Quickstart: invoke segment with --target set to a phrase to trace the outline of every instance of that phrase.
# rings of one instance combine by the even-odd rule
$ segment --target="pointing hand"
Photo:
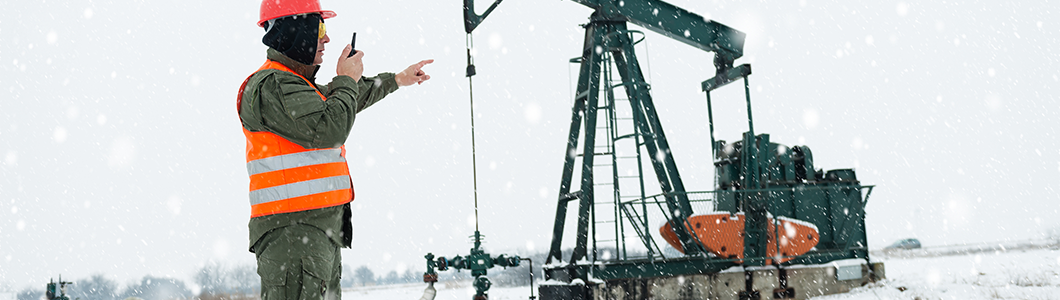
[[[430,79],[430,76],[425,73],[422,69],[425,65],[435,62],[432,58],[427,60],[424,60],[412,65],[395,75],[395,80],[399,86],[408,86],[414,84],[419,84]]]

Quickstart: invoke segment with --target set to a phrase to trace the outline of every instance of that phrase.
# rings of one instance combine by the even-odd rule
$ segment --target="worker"
[[[315,85],[315,75],[323,60],[325,45],[330,42],[324,20],[336,16],[336,12],[322,10],[318,0],[265,0],[261,2],[259,26],[266,30],[262,42],[268,46],[265,64],[245,80],[239,91],[237,105],[246,140],[246,159],[250,182],[251,217],[249,223],[250,251],[257,257],[257,272],[261,278],[261,299],[336,299],[340,297],[341,247],[351,248],[352,232],[350,202],[355,198],[344,146],[357,114],[403,86],[423,83],[431,78],[421,69],[434,60],[421,61],[398,73],[381,73],[374,77],[362,77],[364,50],[347,57],[354,48],[348,43],[337,59],[336,75],[328,85]]]

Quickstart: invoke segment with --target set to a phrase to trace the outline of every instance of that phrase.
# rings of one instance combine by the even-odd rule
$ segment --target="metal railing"
[[[678,259],[685,256],[666,244],[656,242],[661,236],[656,228],[675,218],[667,207],[665,198],[675,196],[679,194],[687,197],[694,211],[698,214],[717,211],[718,193],[744,194],[751,193],[765,193],[774,194],[768,198],[776,197],[781,193],[803,192],[809,190],[828,190],[853,189],[859,192],[859,204],[851,206],[858,210],[847,213],[864,216],[864,209],[874,186],[854,184],[846,185],[823,184],[816,185],[777,186],[760,189],[698,191],[679,193],[662,193],[628,201],[621,201],[619,207],[622,225],[616,235],[625,248],[643,250],[614,256],[610,261],[637,260],[665,260]],[[863,250],[867,252],[867,245],[855,246],[857,239],[849,238],[835,248],[816,248],[809,253],[797,256],[751,257],[736,259],[718,257],[712,254],[707,254],[711,261],[726,262],[746,261],[757,262],[769,259],[802,257],[812,259],[817,256],[823,258],[855,250]],[[776,217],[780,216],[775,205],[766,205],[774,229],[773,236],[779,236],[780,223]],[[855,218],[848,218],[826,230],[845,230],[849,227],[855,225],[850,222]],[[627,241],[624,228],[631,228],[639,241]],[[692,228],[691,224],[685,219],[687,228]],[[773,243],[777,248],[779,254],[779,243]],[[692,238],[699,238],[694,233]],[[697,240],[700,245],[704,244]]]

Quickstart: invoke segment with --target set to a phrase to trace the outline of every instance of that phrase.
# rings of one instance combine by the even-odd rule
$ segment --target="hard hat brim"
[[[328,19],[337,16],[337,15],[338,14],[333,11],[326,10],[318,12],[321,14],[321,15],[323,19]]]
[[[312,12],[310,13],[318,13],[321,15],[322,19],[327,19],[335,17],[338,14],[333,11],[327,10],[320,10],[322,11]],[[264,22],[265,24],[268,20],[269,19],[264,19],[259,21],[257,25],[260,27],[264,27]],[[293,14],[289,15],[279,16],[272,19],[287,17],[292,15],[296,15],[297,14]]]

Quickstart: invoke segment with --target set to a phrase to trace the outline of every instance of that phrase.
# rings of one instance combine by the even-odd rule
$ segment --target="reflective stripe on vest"
[[[345,160],[341,153],[342,150],[337,148],[322,149],[263,158],[254,160],[247,163],[247,168],[248,174],[252,176],[258,174],[285,169],[300,167],[323,163],[329,163],[344,162]]]
[[[317,149],[307,149],[270,132],[251,132],[244,128],[247,144],[247,170],[250,177],[249,196],[251,207],[251,218],[282,213],[294,212],[334,206],[349,203],[353,198],[353,189],[346,160],[344,147]],[[258,71],[273,69],[289,72],[297,75],[315,88],[312,83],[278,62],[268,61]],[[247,82],[250,78],[244,81],[237,99],[237,109]],[[325,97],[317,91],[322,101],[326,101]]]

